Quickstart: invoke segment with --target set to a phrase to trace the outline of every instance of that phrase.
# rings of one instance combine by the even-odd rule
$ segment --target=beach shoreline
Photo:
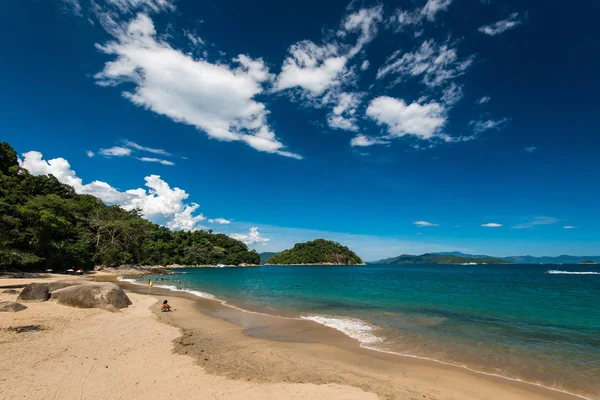
[[[134,305],[122,311],[123,316],[135,313],[140,323],[152,325],[155,330],[159,326],[167,326],[171,328],[168,346],[159,346],[165,359],[164,368],[169,368],[169,360],[186,360],[186,373],[200,373],[205,381],[217,380],[221,386],[224,378],[229,384],[248,382],[264,389],[282,385],[296,393],[315,390],[311,397],[322,398],[374,398],[373,393],[380,398],[543,399],[575,399],[580,397],[530,384],[482,374],[461,368],[429,361],[379,352],[359,347],[358,342],[335,330],[310,321],[300,321],[244,311],[224,305],[218,301],[154,287],[148,297],[146,287],[116,280],[118,276],[101,273],[88,276],[89,279],[116,282],[129,293]],[[72,314],[83,320],[88,315],[107,321],[114,315],[101,310],[83,310],[67,308],[51,302],[32,304],[30,308],[52,309],[66,319]],[[3,319],[0,329],[0,349],[11,349],[11,340],[19,339],[6,334],[1,328],[12,321]],[[176,310],[172,313],[159,313],[156,300],[167,298]],[[208,398],[252,398],[252,389],[239,387],[241,395],[211,397],[207,393]],[[131,339],[128,343],[133,354],[143,351],[147,343]],[[17,321],[27,317],[26,311],[9,316]],[[178,384],[188,388],[196,384],[181,380]],[[11,359],[11,363],[23,364],[28,367],[26,360]],[[52,374],[41,365],[42,372],[51,378]],[[32,342],[30,351],[37,351],[36,344]],[[74,330],[82,329],[77,327],[78,320],[72,323]],[[92,337],[91,341],[102,341],[101,337]],[[0,280],[0,286],[9,284],[4,280]],[[142,336],[148,336],[149,332],[138,332]],[[28,382],[20,382],[25,390]],[[283,394],[277,394],[274,398],[282,398]]]

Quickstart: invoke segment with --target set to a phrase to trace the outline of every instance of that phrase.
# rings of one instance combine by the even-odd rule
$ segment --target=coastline
[[[116,361],[125,372],[134,365],[141,370],[128,372],[131,379],[116,376],[114,370],[90,369],[89,373],[109,386],[117,386],[121,395],[111,394],[115,398],[127,398],[144,395],[148,398],[196,397],[202,392],[204,398],[328,398],[360,399],[383,398],[542,399],[576,399],[580,397],[529,384],[482,374],[432,361],[383,353],[359,347],[358,342],[340,332],[311,321],[302,321],[249,312],[227,306],[218,301],[154,287],[151,295],[145,295],[146,287],[117,280],[115,275],[101,273],[90,276],[94,280],[113,281],[128,292],[134,304],[120,313],[114,314],[99,310],[82,310],[61,306],[52,302],[26,304],[35,312],[34,321],[41,321],[50,316],[62,323],[56,327],[51,320],[45,322],[51,327],[30,337],[7,334],[0,328],[0,348],[10,362],[0,368],[8,393],[34,397],[34,387],[61,394],[60,398],[74,398],[85,392],[89,398],[107,398],[106,394],[89,390],[108,390],[80,375],[81,380],[66,378],[69,372],[65,370],[69,363],[75,368],[92,362],[86,359],[102,349],[109,355],[117,353],[110,366]],[[32,321],[25,310],[2,319],[0,327],[15,322]],[[157,299],[168,298],[176,311],[172,313],[158,313]],[[68,350],[69,358],[58,351],[53,331],[61,331],[61,344],[75,347]],[[153,352],[153,364],[148,365],[140,355]],[[155,378],[164,373],[169,375],[169,384]],[[78,337],[75,344],[68,340],[69,335]],[[0,280],[0,286],[10,284],[5,280]],[[74,360],[72,351],[79,351]],[[71,394],[68,388],[78,389]]]
[[[386,374],[374,376],[368,379],[371,383],[367,384],[361,381],[345,380],[341,383],[363,388],[376,393],[384,398],[397,398],[396,394],[402,392],[402,387],[395,387],[391,394],[387,392],[390,378],[405,380],[410,370],[413,374],[417,368],[421,373],[420,378],[426,381],[433,379],[439,382],[444,378],[452,376],[451,381],[440,384],[446,394],[443,398],[450,393],[459,398],[528,398],[579,399],[587,397],[529,382],[494,374],[473,370],[467,367],[430,359],[384,351],[366,346],[362,348],[358,341],[335,329],[310,320],[279,316],[242,309],[205,293],[196,294],[182,291],[173,291],[169,288],[153,287],[152,295],[159,294],[165,298],[176,297],[192,301],[193,311],[186,311],[185,319],[181,314],[157,315],[165,318],[165,322],[179,327],[184,333],[184,341],[198,343],[204,338],[201,326],[207,323],[199,315],[224,321],[234,325],[220,328],[226,330],[239,329],[239,335],[231,340],[232,342],[247,341],[251,338],[261,340],[271,343],[275,341],[289,351],[293,343],[307,345],[323,346],[326,348],[311,354],[319,360],[325,352],[331,355],[331,362],[343,367],[330,376],[325,372],[321,371],[316,381],[320,382],[327,377],[325,381],[338,382],[338,375],[366,374],[363,367],[371,365],[377,371],[384,370]],[[144,293],[145,285],[136,284],[120,281],[121,286],[135,292]],[[235,366],[224,364],[213,373],[237,373]],[[297,349],[293,358],[303,359],[308,350]],[[481,392],[474,394],[470,391],[464,392],[463,387],[481,387]],[[312,360],[307,360],[306,364],[311,364],[310,370],[319,370],[318,362],[312,366]],[[297,381],[303,382],[311,381],[302,375]],[[186,347],[185,354],[192,354],[194,349]],[[354,370],[354,366],[357,362],[361,364],[360,370]],[[205,352],[196,355],[200,363]],[[295,381],[286,376],[285,381]],[[340,362],[349,358],[353,361]],[[355,355],[350,357],[346,352]]]

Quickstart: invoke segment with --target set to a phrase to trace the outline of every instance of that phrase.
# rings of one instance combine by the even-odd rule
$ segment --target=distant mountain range
[[[578,264],[582,262],[589,261],[600,263],[600,256],[577,256],[563,255],[554,257],[548,256],[544,256],[538,257],[526,255],[527,256],[493,257],[486,255],[474,255],[456,251],[452,252],[440,252],[422,255],[422,256],[404,255],[371,262],[368,264],[398,264],[405,263],[409,264],[418,263],[445,264],[450,264],[474,262],[483,263],[501,263],[499,262],[488,262],[491,260],[502,260],[506,263],[529,264]],[[444,258],[445,257],[458,257],[458,259]],[[423,256],[443,256],[443,257],[425,257]],[[419,260],[423,261],[428,260],[425,262],[414,262]],[[457,262],[448,262],[448,260],[453,260]],[[464,261],[463,258],[471,260],[469,261]],[[481,260],[486,258],[486,262]]]
[[[504,259],[485,256],[474,256],[464,255],[461,253],[456,254],[454,253],[429,253],[417,256],[413,255],[403,255],[396,257],[389,258],[368,263],[369,264],[468,264],[472,263],[483,264],[508,264],[513,262]]]

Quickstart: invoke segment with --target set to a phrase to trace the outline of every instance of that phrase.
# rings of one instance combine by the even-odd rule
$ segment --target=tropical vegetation
[[[285,250],[274,255],[268,260],[268,264],[300,265],[303,264],[327,264],[344,265],[363,264],[361,258],[359,257],[347,247],[335,242],[323,239],[316,240],[297,244],[291,249]]]
[[[25,169],[19,166],[16,151],[7,143],[3,141],[0,145],[0,269],[12,268],[23,269],[49,269],[88,268],[96,265],[115,266],[123,264],[161,265],[178,264],[190,265],[205,264],[218,264],[237,265],[242,263],[259,264],[259,254],[248,250],[246,244],[222,234],[214,234],[211,230],[190,232],[173,231],[155,224],[143,218],[139,210],[127,210],[115,205],[107,206],[99,199],[90,195],[77,194],[72,187],[61,183],[52,175],[33,176]]]

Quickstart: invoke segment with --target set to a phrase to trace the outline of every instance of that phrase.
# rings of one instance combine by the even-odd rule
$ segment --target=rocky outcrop
[[[18,292],[20,291],[13,289],[8,289],[1,292],[4,294],[8,294],[12,295],[20,293]]]
[[[18,312],[27,309],[27,306],[24,305],[16,302],[8,301],[0,301],[0,312]]]
[[[26,285],[18,296],[17,300],[22,301],[40,302],[47,301],[50,297],[49,289],[48,284],[42,283],[31,283]]]
[[[115,284],[111,283],[86,283],[80,285],[63,288],[52,292],[51,299],[56,301],[60,304],[81,308],[101,308],[111,310],[125,308],[132,304],[132,302],[121,288]]]

